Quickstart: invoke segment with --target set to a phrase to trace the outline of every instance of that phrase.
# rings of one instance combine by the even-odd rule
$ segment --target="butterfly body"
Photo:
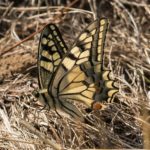
[[[60,33],[55,25],[51,24],[46,26],[43,31],[41,35],[39,46],[38,61],[39,81],[39,85],[40,89],[47,89],[47,92],[40,94],[42,95],[44,104],[50,108],[54,108],[56,110],[61,110],[72,116],[76,118],[83,118],[82,113],[71,103],[67,101],[69,100],[81,102],[85,104],[93,109],[99,109],[103,107],[102,103],[107,102],[111,100],[113,96],[118,90],[115,86],[115,81],[112,80],[110,74],[111,71],[103,69],[104,45],[105,39],[108,23],[108,19],[97,19],[92,23],[82,32],[74,43],[71,49],[69,51],[66,45],[62,38]]]

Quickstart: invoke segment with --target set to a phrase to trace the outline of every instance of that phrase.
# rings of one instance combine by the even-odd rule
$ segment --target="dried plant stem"
[[[37,135],[44,143],[49,145],[53,148],[57,150],[61,150],[62,149],[61,145],[58,144],[53,142],[52,141],[48,139],[48,137],[44,135],[44,134],[40,132],[36,129],[30,124],[27,122],[23,120],[18,121],[25,127],[29,129],[28,130]]]

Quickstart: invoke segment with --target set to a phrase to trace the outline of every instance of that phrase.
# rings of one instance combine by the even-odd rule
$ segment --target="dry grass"
[[[58,0],[58,5],[54,5],[50,4],[46,1],[42,0],[37,3],[35,1],[17,2],[9,2],[5,0],[0,4],[0,12],[1,16],[0,25],[0,102],[0,149],[47,149],[70,149],[107,148],[118,149],[127,148],[131,149],[136,148],[145,148],[150,149],[150,85],[150,21],[150,3],[146,0],[136,0],[133,2],[122,0],[118,0],[106,1],[102,0],[96,5],[95,0],[91,1],[68,0],[66,4],[62,8],[62,3]],[[69,47],[78,35],[96,16],[109,18],[110,24],[106,41],[106,51],[108,52],[105,59],[109,68],[113,70],[114,76],[118,79],[119,85],[119,92],[116,97],[114,103],[110,104],[106,110],[94,112],[86,114],[89,123],[80,123],[64,117],[60,118],[55,112],[43,110],[36,98],[31,93],[38,88],[37,77],[37,70],[36,61],[39,36],[39,32],[41,28],[48,23],[56,23],[59,27],[64,38]],[[84,111],[82,107],[80,109]]]

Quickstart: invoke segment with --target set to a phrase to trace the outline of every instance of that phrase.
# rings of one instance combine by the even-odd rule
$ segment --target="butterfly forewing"
[[[51,78],[64,55],[67,51],[68,49],[64,42],[58,29],[54,24],[50,24],[46,26],[43,31],[40,38],[39,48],[38,55],[38,62],[39,80],[40,88],[47,88],[47,87],[51,80]]]
[[[42,90],[46,91],[51,81],[51,79],[57,67],[61,61],[62,58],[67,51],[68,49],[64,42],[58,29],[54,24],[48,24],[43,30],[40,38],[38,54],[38,77],[40,90]],[[53,107],[53,103],[52,99],[48,93],[46,92],[41,93],[41,101],[42,101],[44,105],[48,105],[49,107]]]

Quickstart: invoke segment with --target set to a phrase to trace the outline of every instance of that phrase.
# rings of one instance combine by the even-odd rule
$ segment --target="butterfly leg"
[[[41,97],[40,96],[40,94],[42,94],[47,93],[47,89],[42,89],[38,90],[35,90],[31,93],[37,98]]]

